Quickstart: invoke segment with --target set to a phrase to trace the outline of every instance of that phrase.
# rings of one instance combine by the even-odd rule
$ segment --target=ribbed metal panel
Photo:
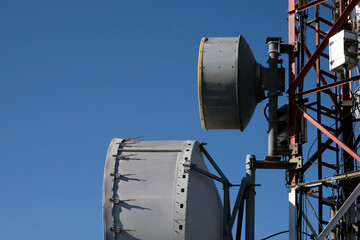
[[[144,239],[148,240],[191,239],[201,239],[220,240],[222,236],[222,206],[218,192],[212,180],[196,172],[190,170],[190,164],[195,164],[202,169],[207,170],[203,160],[202,154],[199,150],[199,143],[195,141],[126,141],[122,139],[114,139],[110,144],[107,156],[104,177],[103,207],[104,221],[104,240],[127,240]]]

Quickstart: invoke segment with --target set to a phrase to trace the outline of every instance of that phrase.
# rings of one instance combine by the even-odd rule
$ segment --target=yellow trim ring
[[[203,54],[204,44],[207,40],[207,38],[205,37],[201,39],[199,51],[198,66],[198,87],[199,107],[201,123],[204,130],[208,130],[205,123],[204,116],[202,98],[202,77],[203,59]]]

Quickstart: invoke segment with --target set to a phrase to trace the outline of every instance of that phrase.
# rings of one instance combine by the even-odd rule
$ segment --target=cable
[[[261,240],[265,240],[278,235],[289,232],[289,230],[287,230],[285,231],[279,232],[264,238],[260,239]]]
[[[264,238],[260,239],[261,240],[265,240],[281,234],[289,232],[289,230],[287,230],[285,231],[279,232]],[[310,237],[311,239],[315,239],[315,238],[314,236],[310,234],[305,232],[301,232],[301,233],[306,235]]]
[[[267,121],[269,121],[269,117],[267,116],[266,111],[269,106],[269,103],[267,103],[264,109],[264,115]]]
[[[318,137],[316,137],[312,143],[307,153],[307,159],[309,159],[310,152],[315,143],[318,139]],[[351,112],[347,114],[347,115],[340,119],[340,121],[341,121],[347,117],[351,114],[353,113]],[[332,123],[334,124],[330,125],[330,128],[336,124],[337,123]],[[323,134],[323,132],[320,133]],[[359,110],[360,112],[360,109]]]
[[[311,158],[310,157],[310,152],[315,143],[318,139],[318,138],[317,136],[311,145],[308,151],[307,155],[307,159]]]

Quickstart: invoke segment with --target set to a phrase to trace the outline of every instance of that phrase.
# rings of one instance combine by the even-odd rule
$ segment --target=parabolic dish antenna
[[[103,212],[104,240],[135,240],[139,239],[146,240],[195,239],[218,240],[222,239],[222,204],[216,187],[213,181],[200,173],[190,170],[190,164],[195,164],[199,168],[208,171],[203,161],[203,156],[199,149],[199,142],[195,141],[138,141],[134,140],[128,141],[116,138],[112,140],[107,153],[104,176],[103,197]]]
[[[261,65],[257,63],[249,46],[244,38],[240,35],[239,37],[223,38],[203,38],[200,44],[198,70],[198,79],[199,101],[200,115],[202,126],[205,130],[212,129],[237,129],[244,130],[251,118],[256,106],[264,97],[264,93],[261,83]]]

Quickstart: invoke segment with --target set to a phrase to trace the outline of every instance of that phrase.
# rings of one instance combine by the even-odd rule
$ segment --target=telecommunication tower
[[[290,144],[298,144],[298,153],[291,156],[293,158],[300,156],[302,168],[295,170],[288,170],[288,183],[290,187],[289,201],[295,206],[290,208],[290,239],[304,239],[307,233],[322,240],[330,234],[332,239],[358,239],[360,235],[360,220],[358,204],[360,173],[356,165],[360,160],[357,150],[360,139],[355,133],[354,122],[359,119],[355,114],[358,110],[357,95],[354,82],[360,78],[357,66],[358,58],[358,36],[360,25],[358,1],[337,0],[331,1],[316,0],[318,1],[288,0],[288,43],[298,46],[295,52],[289,54],[288,78],[289,86],[287,91],[289,98],[289,138]],[[315,139],[306,139],[307,135],[302,124],[302,117],[317,129]],[[310,155],[305,152],[304,143],[313,144],[313,150]],[[305,213],[305,209],[312,209],[312,213]],[[331,220],[327,217],[331,212]],[[351,70],[354,67],[357,71]]]

